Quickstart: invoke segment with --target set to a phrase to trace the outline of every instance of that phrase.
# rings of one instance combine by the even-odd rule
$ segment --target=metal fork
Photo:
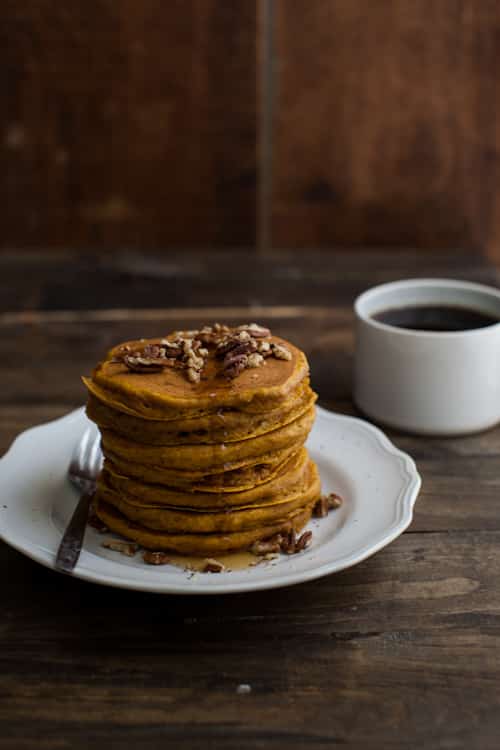
[[[87,428],[74,450],[68,470],[68,478],[82,493],[77,505],[63,536],[57,553],[55,565],[56,569],[62,572],[71,573],[79,559],[91,503],[95,489],[96,479],[102,465],[102,454],[100,448],[100,436],[96,427],[92,426]]]

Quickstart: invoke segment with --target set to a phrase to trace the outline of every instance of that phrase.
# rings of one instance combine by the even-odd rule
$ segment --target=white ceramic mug
[[[444,279],[417,279],[394,282],[374,287],[358,297],[355,303],[356,325],[356,345],[354,375],[354,399],[361,411],[378,422],[414,433],[433,435],[453,435],[470,433],[489,428],[500,422],[500,322],[485,327],[461,331],[427,331],[399,328],[375,320],[373,316],[386,309],[423,305],[444,305],[464,307],[486,313],[500,321],[500,290],[474,283]]]

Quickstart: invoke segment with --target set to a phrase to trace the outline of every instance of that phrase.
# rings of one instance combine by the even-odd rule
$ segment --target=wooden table
[[[152,748],[254,750],[258,748],[359,748],[373,750],[396,748],[497,750],[500,740],[500,428],[474,437],[455,439],[425,439],[390,433],[396,445],[414,456],[424,480],[412,528],[394,543],[355,568],[305,585],[269,592],[213,598],[159,596],[100,587],[52,573],[0,543],[2,605],[0,623],[0,749],[5,750]],[[474,256],[456,254],[306,252],[261,258],[244,254],[140,255],[8,254],[0,257],[3,312],[0,317],[3,350],[0,401],[0,452],[25,427],[62,415],[85,400],[79,379],[111,344],[122,338],[162,334],[172,328],[214,320],[263,321],[307,350],[314,383],[324,406],[355,414],[350,398],[350,371],[353,343],[351,304],[355,295],[374,283],[407,276],[449,275],[499,284],[496,272]],[[252,687],[249,694],[236,693],[242,682]]]

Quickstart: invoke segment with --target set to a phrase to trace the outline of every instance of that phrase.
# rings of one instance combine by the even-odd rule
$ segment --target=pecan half
[[[161,551],[152,551],[146,550],[142,556],[145,563],[152,565],[162,565],[167,564],[171,561],[167,554]]]
[[[224,336],[217,345],[216,354],[217,357],[223,357],[241,344],[245,344],[252,341],[250,334],[245,331]]]
[[[249,340],[249,341],[238,343],[226,353],[225,358],[229,357],[233,357],[237,356],[241,354],[249,354],[257,350],[257,343],[253,340]]]
[[[157,359],[164,358],[166,353],[165,348],[158,345],[146,345],[142,352],[142,357],[150,359]]]
[[[165,351],[165,357],[170,358],[175,358],[179,357],[182,353],[181,346],[178,340],[172,342],[166,339],[162,339],[160,342]]]
[[[162,370],[166,363],[166,360],[162,359],[155,359],[132,355],[124,355],[123,361],[127,368],[133,372],[141,373],[142,372],[158,372]]]
[[[262,355],[257,352],[253,352],[248,355],[248,359],[247,364],[248,367],[253,368],[260,367],[265,361]]]
[[[273,343],[271,345],[272,354],[275,358],[289,361],[292,359],[292,355],[290,351],[284,346],[279,344]]]
[[[342,506],[343,501],[341,497],[335,493],[330,493],[327,495],[322,495],[313,508],[313,515],[319,518],[327,516],[330,510],[335,510]]]
[[[328,495],[327,496],[327,501],[330,509],[334,510],[339,508],[343,504],[343,500],[340,496],[333,492]]]
[[[101,545],[105,548],[110,549],[126,556],[133,557],[136,553],[138,549],[138,545],[136,544],[124,542],[118,540],[110,539],[111,540],[105,540]]]
[[[219,573],[225,570],[224,564],[212,558],[207,558],[204,563],[202,571],[203,572]]]
[[[258,349],[257,350],[259,354],[265,358],[271,356],[272,354],[271,343],[268,341],[260,341],[258,345]]]
[[[310,544],[312,540],[312,531],[309,530],[304,532],[300,535],[296,541],[295,546],[295,554],[307,548]]]
[[[312,531],[304,531],[298,538],[293,528],[287,532],[279,533],[270,538],[257,541],[250,547],[250,551],[254,554],[259,555],[272,555],[279,552],[290,555],[298,553],[308,547],[312,539]]]
[[[263,555],[271,553],[278,553],[281,549],[281,544],[284,538],[279,534],[274,536],[267,539],[261,540],[254,542],[250,548],[250,552],[257,555]]]
[[[284,538],[281,547],[282,552],[289,555],[298,553],[306,548],[311,543],[312,537],[312,531],[304,531],[298,538],[293,528]]]
[[[248,332],[252,337],[257,338],[263,338],[270,337],[271,333],[270,329],[266,328],[255,323],[248,324],[242,325],[236,328],[237,331],[241,331]]]
[[[287,554],[294,554],[295,550],[296,540],[296,533],[293,528],[284,535],[281,545],[281,551]]]
[[[248,362],[248,358],[246,354],[242,354],[224,360],[224,375],[229,378],[233,379],[243,371],[246,367]]]
[[[318,518],[322,518],[327,516],[329,511],[329,506],[327,498],[323,496],[318,499],[318,500],[314,506],[313,511],[313,515]]]
[[[192,367],[188,367],[187,370],[187,376],[188,380],[192,383],[199,383],[201,379],[200,370],[196,369]]]

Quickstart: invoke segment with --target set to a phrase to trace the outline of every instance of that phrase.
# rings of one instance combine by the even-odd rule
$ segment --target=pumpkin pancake
[[[247,460],[259,455],[276,451],[305,441],[314,421],[315,409],[312,407],[297,419],[289,424],[255,438],[227,444],[197,445],[153,446],[136,443],[107,430],[101,430],[103,451],[110,451],[124,459],[147,465],[164,465],[177,469],[187,469],[194,467],[207,470],[230,463]]]
[[[171,487],[158,484],[150,484],[134,479],[119,472],[113,464],[106,460],[100,480],[108,487],[139,505],[152,506],[186,507],[187,509],[210,510],[230,509],[234,507],[247,507],[256,504],[266,504],[280,501],[280,497],[286,495],[291,487],[302,481],[308,469],[309,459],[306,449],[302,448],[299,453],[287,460],[281,471],[267,482],[255,485],[250,488],[232,492],[217,492],[195,491]]]
[[[98,364],[90,380],[84,377],[84,382],[88,389],[103,402],[127,413],[154,419],[182,419],[210,413],[219,408],[235,408],[247,412],[263,412],[279,408],[308,374],[308,365],[304,353],[284,340],[274,336],[268,337],[268,344],[286,349],[290,355],[289,361],[270,357],[265,360],[265,366],[245,369],[235,379],[227,379],[221,373],[221,367],[212,348],[203,370],[203,378],[198,382],[190,382],[182,369],[166,367],[160,371],[136,372],[130,370],[121,358],[123,350],[127,347],[131,351],[140,350],[147,346],[161,346],[162,341],[175,341],[175,334],[164,339],[150,339],[146,341],[130,341],[111,349],[105,360]]]
[[[292,512],[286,520],[269,523],[265,525],[238,532],[197,534],[193,533],[171,533],[150,529],[128,519],[118,510],[102,500],[98,500],[95,507],[97,515],[110,530],[126,538],[136,542],[147,549],[170,551],[185,555],[211,556],[241,549],[247,549],[255,542],[281,532],[300,531],[310,518],[316,499],[305,506]]]
[[[263,414],[246,414],[240,411],[219,409],[207,415],[179,420],[153,420],[132,416],[109,406],[91,394],[87,404],[87,416],[102,429],[106,429],[135,442],[151,445],[176,445],[210,443],[227,443],[252,438],[293,422],[315,403],[316,394],[308,387],[302,388],[299,397],[287,401],[282,407]]]
[[[170,533],[201,533],[238,532],[273,523],[287,520],[291,513],[319,498],[320,492],[319,476],[315,464],[309,460],[302,476],[284,491],[268,496],[267,501],[262,500],[252,505],[235,507],[230,510],[220,510],[176,508],[171,506],[146,504],[133,496],[114,489],[104,475],[99,482],[97,492],[98,501],[102,501],[115,507],[128,519],[154,530],[163,530]]]
[[[228,464],[219,471],[214,473],[174,470],[159,466],[148,466],[124,460],[107,451],[106,458],[106,464],[127,477],[132,477],[146,483],[164,485],[168,487],[180,488],[189,492],[230,493],[252,488],[268,481],[281,473],[284,469],[288,461],[293,459],[302,447],[298,445],[274,453],[256,457],[245,464]]]

